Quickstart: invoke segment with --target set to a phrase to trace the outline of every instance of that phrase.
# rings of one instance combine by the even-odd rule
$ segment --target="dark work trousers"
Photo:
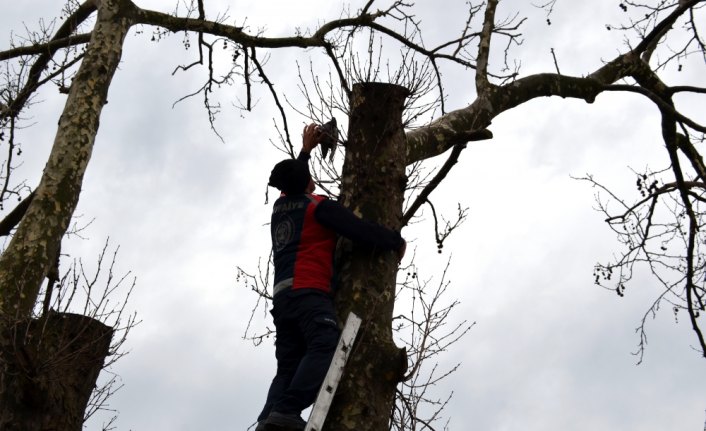
[[[313,403],[326,374],[335,351],[340,333],[331,296],[321,291],[313,289],[296,289],[278,293],[273,299],[273,307],[271,311],[276,329],[276,339],[275,343],[277,364],[277,371],[269,389],[266,403],[257,421],[265,420],[271,411],[287,414],[298,414]]]

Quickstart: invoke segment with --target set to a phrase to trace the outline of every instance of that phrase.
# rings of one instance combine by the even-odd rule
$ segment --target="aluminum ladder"
[[[330,366],[318,394],[306,426],[305,431],[321,431],[328,412],[349,355],[356,338],[362,320],[354,313],[350,312],[346,321]]]

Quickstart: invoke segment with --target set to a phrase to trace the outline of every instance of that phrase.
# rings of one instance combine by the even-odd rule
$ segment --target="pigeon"
[[[338,130],[336,118],[332,116],[331,120],[319,127],[322,133],[322,136],[320,142],[321,150],[322,154],[322,158],[325,159],[329,151],[331,151],[330,157],[329,161],[333,160],[336,147],[338,139]]]

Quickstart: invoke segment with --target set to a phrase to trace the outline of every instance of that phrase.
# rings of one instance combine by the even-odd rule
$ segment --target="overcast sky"
[[[601,94],[594,104],[557,98],[534,101],[498,117],[491,127],[495,139],[471,144],[443,185],[432,195],[437,208],[452,216],[458,203],[470,209],[467,222],[448,240],[442,254],[436,252],[431,222],[427,218],[402,232],[415,252],[420,278],[438,280],[439,270],[450,260],[448,301],[460,299],[454,318],[477,323],[470,332],[441,358],[441,368],[462,362],[459,372],[435,389],[439,398],[455,393],[445,413],[451,430],[702,430],[706,421],[706,363],[693,348],[695,338],[683,313],[676,317],[666,305],[648,324],[649,344],[642,365],[636,366],[637,325],[660,291],[648,274],[639,273],[622,298],[593,284],[593,264],[607,261],[621,249],[595,207],[593,188],[570,178],[590,173],[627,196],[636,196],[634,170],[667,167],[655,108],[637,95]],[[171,107],[178,98],[197,89],[206,77],[203,69],[171,75],[176,65],[193,62],[195,51],[184,52],[181,34],[158,43],[151,42],[151,28],[127,36],[122,63],[113,81],[76,215],[93,222],[81,238],[67,240],[62,251],[91,264],[109,235],[112,246],[120,245],[116,272],[136,275],[138,283],[127,307],[141,319],[124,346],[129,353],[112,368],[125,386],[108,401],[118,414],[116,429],[149,431],[246,430],[258,415],[275,368],[272,341],[256,348],[243,337],[255,296],[236,281],[236,265],[256,273],[258,261],[269,254],[269,212],[264,193],[269,170],[282,156],[269,142],[278,138],[272,124],[277,112],[265,88],[256,88],[257,107],[251,114],[238,111],[230,102],[244,96],[243,87],[221,88],[217,96],[223,104],[217,123],[223,142],[211,131],[199,97]],[[499,18],[518,10],[526,17],[524,44],[513,52],[524,74],[555,71],[549,48],[554,48],[563,74],[586,75],[623,50],[621,35],[604,28],[624,17],[616,1],[559,3],[549,27],[543,12],[520,0],[501,3]],[[286,35],[339,15],[338,2],[247,1],[206,3],[209,18],[229,8],[230,21],[264,29],[268,36]],[[52,143],[64,99],[53,87],[42,92],[26,123],[36,123],[18,135],[24,150],[23,166],[16,174],[35,187]],[[452,38],[465,22],[463,1],[419,1],[414,13],[422,20],[427,45]],[[321,61],[321,52],[291,49],[273,52],[267,67],[279,89],[304,110],[297,88],[296,62]],[[4,10],[0,18],[5,50],[10,33],[58,15],[58,1],[23,0]],[[465,107],[474,98],[472,75],[453,67],[443,68],[449,109]],[[670,84],[691,77],[704,77],[703,65],[667,75]],[[296,144],[306,119],[289,109],[289,122]],[[173,0],[142,0],[135,3],[167,12],[173,10]],[[110,413],[92,419],[86,429],[98,431]],[[271,324],[268,316],[260,312],[254,325],[259,329]]]

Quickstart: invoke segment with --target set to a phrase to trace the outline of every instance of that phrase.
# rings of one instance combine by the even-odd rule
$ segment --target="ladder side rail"
[[[327,415],[350,352],[355,341],[362,320],[352,312],[350,312],[341,335],[333,358],[318,394],[306,426],[305,431],[320,431]]]

